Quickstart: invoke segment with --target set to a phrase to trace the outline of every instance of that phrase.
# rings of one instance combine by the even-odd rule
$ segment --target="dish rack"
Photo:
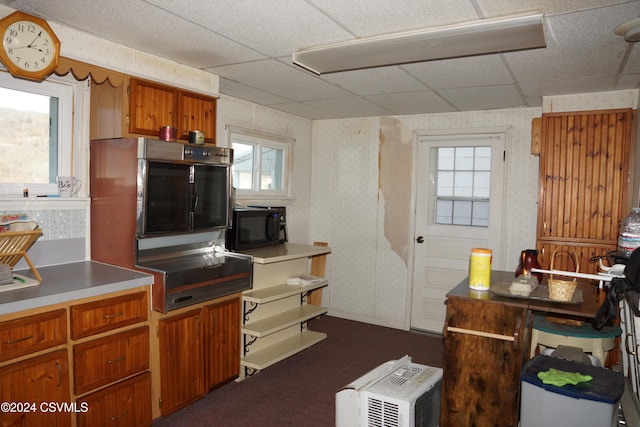
[[[27,252],[36,241],[43,234],[41,228],[29,231],[0,232],[0,263],[8,264],[12,269],[23,257],[29,266],[34,276],[39,283],[43,280],[28,255]]]

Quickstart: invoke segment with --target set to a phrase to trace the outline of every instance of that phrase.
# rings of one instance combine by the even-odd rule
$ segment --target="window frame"
[[[79,119],[83,116],[80,105],[75,104],[83,101],[77,89],[83,83],[67,77],[52,76],[41,82],[34,82],[13,77],[7,72],[0,70],[0,87],[58,98],[58,114],[57,133],[57,162],[58,168],[54,176],[52,170],[49,175],[54,177],[54,182],[46,183],[26,183],[0,182],[0,195],[23,195],[23,189],[27,188],[30,194],[57,194],[57,185],[55,181],[55,176],[73,175],[74,154],[74,147],[78,146],[77,142],[81,136],[74,122],[74,111],[76,111],[75,118]]]
[[[240,200],[244,199],[277,200],[287,199],[291,197],[291,182],[292,172],[291,168],[293,151],[294,138],[243,128],[227,125],[228,137],[228,147],[232,149],[234,142],[252,145],[254,149],[252,184],[252,190],[236,188],[234,188],[236,200]],[[282,168],[282,189],[278,190],[264,190],[260,188],[260,173],[254,173],[261,170],[261,166],[262,148],[267,147],[282,150],[283,155]],[[236,160],[234,155],[234,165]]]

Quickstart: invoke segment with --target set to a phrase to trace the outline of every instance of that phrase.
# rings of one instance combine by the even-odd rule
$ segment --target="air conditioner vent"
[[[399,408],[397,404],[386,402],[382,400],[373,398],[368,398],[368,416],[367,427],[395,427],[399,426]]]

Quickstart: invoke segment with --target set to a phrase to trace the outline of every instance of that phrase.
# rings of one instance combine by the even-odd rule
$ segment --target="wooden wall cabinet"
[[[441,399],[440,427],[479,426],[497,426],[512,427],[518,425],[519,411],[520,376],[524,361],[528,355],[525,338],[526,330],[526,308],[450,296],[447,300],[447,319],[444,332],[443,385]],[[499,339],[481,334],[492,334],[514,337],[513,341]]]
[[[633,144],[634,114],[631,109],[542,114],[539,186],[539,203],[537,225],[537,248],[543,253],[539,260],[543,268],[549,268],[553,250],[561,248],[575,252],[578,258],[581,272],[597,273],[597,264],[588,262],[592,256],[602,256],[616,248],[620,222],[630,211],[628,190],[631,170],[630,165]],[[569,257],[563,257],[554,263],[554,269],[571,270],[575,268]]]
[[[179,90],[178,95],[178,139],[188,140],[190,130],[199,130],[205,132],[205,143],[216,144],[216,98]]]
[[[240,298],[236,296],[183,309],[174,314],[162,317],[158,322],[159,361],[160,371],[160,414],[166,416],[202,397],[206,393],[220,385],[237,378],[239,374],[240,352]]]

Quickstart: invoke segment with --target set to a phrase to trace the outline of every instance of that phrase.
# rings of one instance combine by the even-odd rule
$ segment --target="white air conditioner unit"
[[[435,427],[439,425],[440,403],[442,379],[442,369],[413,363],[408,355],[398,360],[386,362],[340,390],[336,394],[336,427]]]

